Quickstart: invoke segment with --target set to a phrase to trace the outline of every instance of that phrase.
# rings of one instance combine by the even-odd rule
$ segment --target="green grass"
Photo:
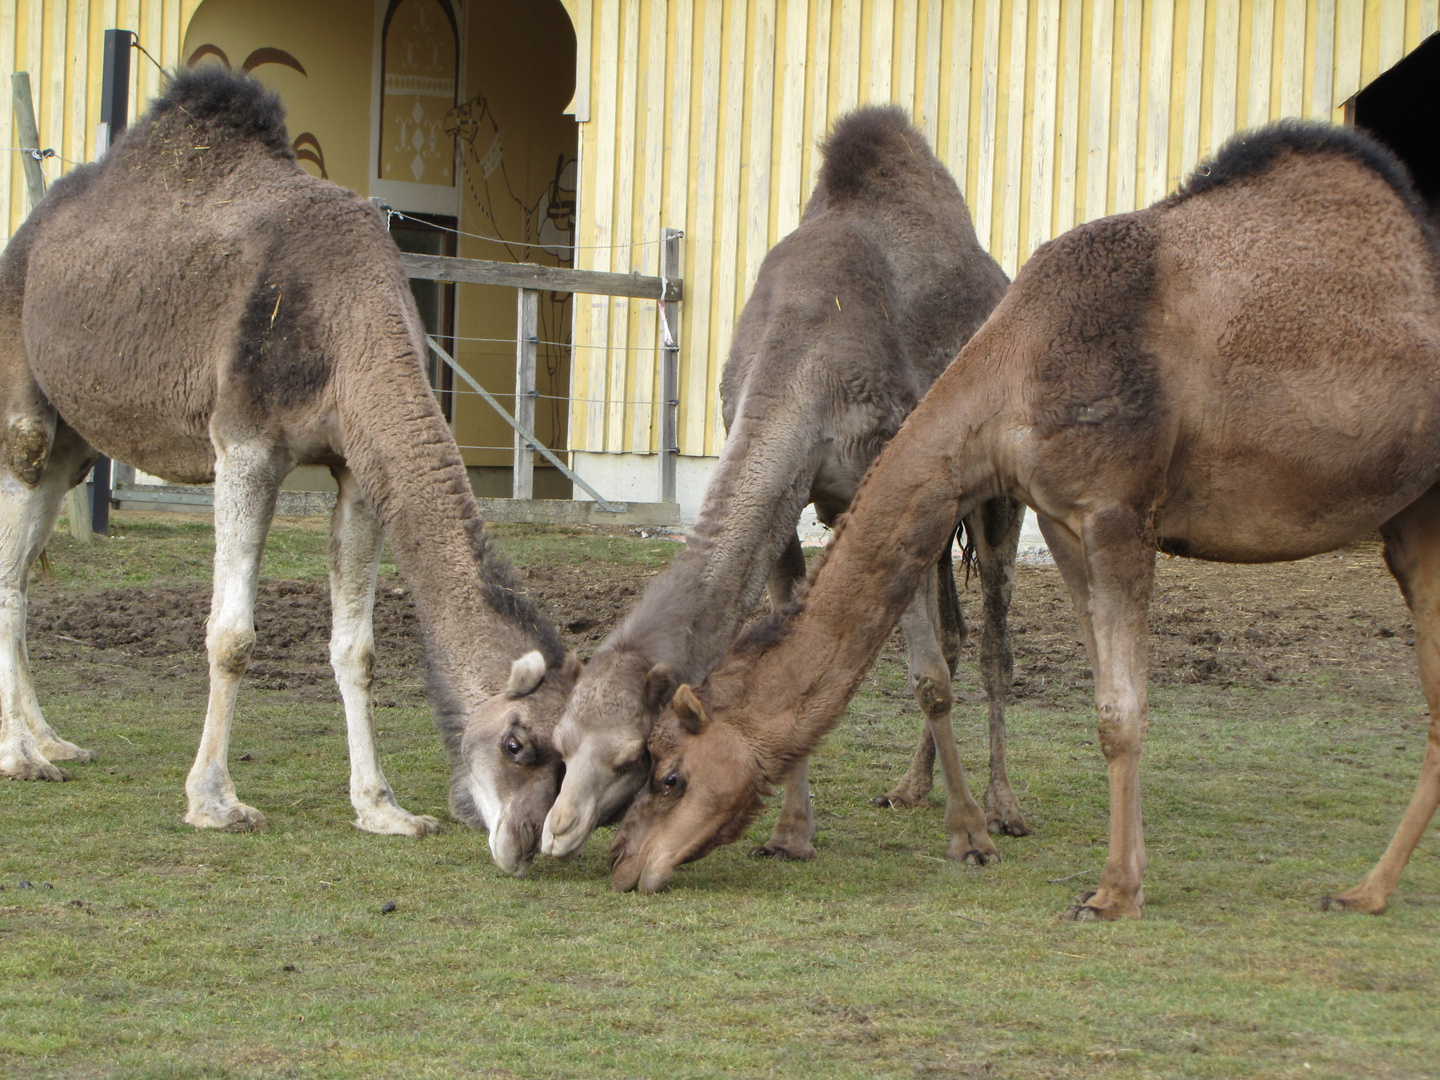
[[[937,1077],[1416,1077],[1440,1075],[1440,863],[1435,835],[1424,839],[1385,917],[1321,914],[1316,898],[1354,883],[1380,853],[1419,772],[1418,696],[1365,714],[1335,690],[1156,689],[1143,776],[1149,858],[1144,921],[1080,926],[1057,917],[1105,860],[1106,783],[1087,702],[1012,710],[1011,772],[1035,834],[999,842],[1006,861],[983,870],[944,864],[940,803],[903,813],[869,806],[907,763],[919,719],[894,665],[880,667],[813,765],[820,857],[807,865],[750,861],[738,844],[678,872],[669,891],[650,898],[609,892],[602,831],[573,862],[542,862],[526,881],[499,876],[479,835],[452,823],[442,835],[415,842],[360,834],[351,827],[341,709],[293,703],[284,692],[245,692],[231,762],[240,796],[267,812],[271,828],[263,835],[198,834],[182,824],[183,781],[197,742],[203,699],[195,685],[161,681],[143,699],[108,680],[98,653],[91,680],[36,672],[47,713],[62,733],[101,753],[66,785],[0,784],[0,1075],[30,1077],[435,1077],[706,1076]],[[408,809],[445,816],[445,767],[425,711],[382,708],[376,720],[387,774]],[[649,559],[654,541],[504,531],[519,560],[577,545],[588,559]],[[188,574],[184,554],[204,547],[207,524],[145,534],[153,575]],[[956,709],[963,756],[984,786],[979,705]],[[67,555],[54,552],[62,583],[142,581],[99,557],[65,578]],[[326,534],[284,525],[275,538],[301,552]],[[773,812],[749,836],[763,841]]]

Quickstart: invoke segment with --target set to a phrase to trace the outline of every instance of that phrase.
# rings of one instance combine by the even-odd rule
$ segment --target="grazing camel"
[[[547,817],[541,851],[561,857],[577,849],[606,815],[628,804],[646,775],[645,738],[678,683],[698,681],[742,630],[768,581],[773,605],[784,607],[806,568],[795,525],[807,502],[828,525],[848,507],[866,469],[934,380],[1003,295],[1008,280],[976,239],[964,200],[954,181],[898,108],[869,106],[840,119],[824,147],[824,162],[801,224],[768,253],[738,324],[720,388],[728,437],[687,547],[602,644],[579,680],[554,735],[567,766],[559,797]],[[926,735],[908,775],[882,802],[913,806],[929,791],[937,744],[947,786],[953,857],[982,862],[998,857],[985,816],[968,789],[950,728],[951,679],[963,632],[948,547],[904,616],[911,684],[927,716]],[[1005,621],[1023,506],[1003,499],[975,508],[965,522],[976,547],[987,602],[981,664],[990,701],[992,780],[987,802],[996,827],[1019,836],[1027,831],[1005,771],[1003,710],[1013,656]],[[814,824],[803,757],[787,780],[784,807],[769,842],[755,853],[801,859],[813,857]],[[950,632],[942,644],[941,615]]]
[[[5,406],[0,477],[0,772],[17,779],[64,779],[52,761],[92,756],[54,735],[36,701],[24,645],[28,569],[50,536],[64,492],[82,479],[98,450],[175,482],[215,482],[216,551],[213,600],[207,633],[211,693],[199,752],[186,784],[190,825],[238,831],[264,828],[264,815],[238,800],[226,763],[237,688],[254,645],[253,609],[260,561],[280,482],[298,464],[328,465],[340,488],[331,528],[332,660],[346,710],[356,826],[370,832],[419,835],[435,831],[438,822],[399,807],[379,765],[373,733],[373,597],[384,528],[411,588],[424,632],[438,721],[453,754],[455,810],[470,823],[488,825],[494,859],[512,873],[528,866],[560,775],[548,734],[579,669],[490,546],[464,467],[424,373],[425,337],[396,253],[379,216],[358,196],[301,171],[291,151],[279,99],[252,80],[208,67],[177,75],[159,101],[97,164],[79,167],[53,186],[0,259],[0,364]]]
[[[683,685],[649,741],[655,761],[650,788],[633,806],[612,847],[613,885],[658,890],[678,866],[736,838],[756,813],[762,793],[831,728],[960,514],[1002,493],[1034,505],[1076,606],[1095,679],[1100,744],[1110,767],[1111,850],[1096,891],[1081,898],[1069,914],[1084,920],[1140,916],[1144,854],[1137,770],[1146,725],[1147,618],[1157,551],[1228,562],[1293,561],[1381,530],[1386,559],[1414,615],[1420,675],[1432,717],[1420,784],[1388,850],[1359,886],[1326,900],[1328,907],[1380,913],[1440,798],[1440,261],[1403,167],[1361,134],[1320,125],[1284,123],[1233,138],[1174,195],[1145,210],[1084,224],[1034,253],[995,312],[934,386],[872,468],[798,615],[739,645],[697,691]]]

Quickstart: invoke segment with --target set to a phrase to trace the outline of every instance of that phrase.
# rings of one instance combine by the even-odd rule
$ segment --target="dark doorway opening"
[[[1440,33],[1428,38],[1398,63],[1373,81],[1353,99],[1352,121],[1381,141],[1405,163],[1421,196],[1433,215],[1440,206]]]
[[[390,232],[395,243],[402,252],[454,257],[456,251],[456,218],[450,217],[407,213],[391,220]],[[453,283],[411,278],[410,286],[425,329],[450,355],[455,356],[455,287]],[[447,422],[453,422],[454,390],[452,369],[431,352],[427,351],[427,372]]]

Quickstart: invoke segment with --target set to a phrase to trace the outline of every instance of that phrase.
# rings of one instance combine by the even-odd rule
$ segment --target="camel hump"
[[[953,188],[954,181],[935,157],[923,135],[913,127],[904,111],[897,106],[863,106],[840,118],[822,145],[823,163],[818,177],[817,194],[822,191],[833,197],[862,197],[868,194],[880,196],[891,194],[898,186],[909,185],[917,175],[945,181]]]
[[[1420,221],[1425,222],[1426,213],[1405,166],[1381,143],[1355,129],[1338,127],[1320,122],[1287,119],[1250,131],[1240,132],[1225,142],[1213,158],[1198,165],[1170,201],[1179,202],[1236,181],[1257,177],[1269,171],[1288,153],[1302,156],[1323,155],[1347,158],[1378,174],[1401,198]]]
[[[203,127],[234,140],[257,142],[282,156],[293,157],[285,122],[285,109],[278,95],[247,74],[231,72],[212,63],[201,67],[183,70],[170,80],[163,93],[137,127],[146,127],[168,121]]]

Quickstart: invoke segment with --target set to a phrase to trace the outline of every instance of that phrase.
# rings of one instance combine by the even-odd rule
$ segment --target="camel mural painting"
[[[1232,563],[1290,560],[1324,552],[1379,528],[1388,564],[1414,616],[1417,660],[1431,718],[1420,782],[1385,854],[1357,886],[1323,901],[1328,908],[1380,913],[1440,800],[1440,257],[1424,212],[1401,166],[1379,145],[1355,133],[1321,125],[1283,123],[1232,139],[1175,194],[1145,210],[1084,224],[1036,251],[992,316],[939,379],[871,469],[797,616],[772,622],[735,648],[698,689],[683,685],[651,736],[652,781],[625,818],[611,851],[615,888],[663,888],[677,867],[737,838],[757,812],[766,786],[781,781],[833,726],[917,585],[950,540],[955,518],[1002,494],[1036,506],[1077,612],[1095,678],[1099,741],[1110,769],[1110,853],[1096,890],[1081,897],[1068,914],[1084,921],[1141,915],[1145,859],[1137,771],[1147,721],[1147,619],[1157,551]]]
[[[53,528],[63,493],[82,479],[97,450],[174,482],[215,484],[216,553],[213,602],[207,633],[211,687],[201,747],[186,784],[190,825],[239,831],[264,828],[264,814],[239,801],[226,764],[237,689],[255,640],[253,609],[261,555],[281,480],[297,464],[328,465],[340,488],[331,528],[332,661],[345,705],[356,825],[371,832],[418,835],[434,831],[437,821],[402,809],[385,779],[375,749],[371,693],[374,653],[371,617],[383,527],[411,588],[424,633],[431,688],[454,766],[452,794],[457,815],[489,830],[492,855],[509,872],[527,868],[560,776],[548,734],[579,670],[553,629],[518,589],[512,570],[493,551],[460,458],[425,376],[423,331],[399,259],[380,217],[362,198],[302,171],[290,146],[279,100],[253,80],[210,65],[177,75],[155,106],[96,164],[78,168],[56,184],[10,243],[0,263],[5,418],[0,498],[0,773],[22,779],[64,779],[54,761],[91,756],[53,733],[37,703],[24,646],[28,571]]]
[[[721,387],[727,440],[686,549],[600,647],[579,681],[554,736],[567,764],[560,795],[546,820],[542,851],[559,857],[577,850],[597,824],[628,802],[645,776],[645,738],[677,684],[700,679],[741,631],[768,582],[774,606],[784,608],[806,568],[795,524],[810,502],[822,522],[833,523],[848,507],[867,467],[936,377],[1003,296],[1007,278],[976,240],[967,207],[954,181],[899,109],[873,106],[841,118],[826,143],[818,183],[799,226],[768,254],[738,324]],[[903,618],[912,688],[924,710],[927,731],[909,775],[881,802],[915,806],[929,791],[937,748],[947,788],[951,857],[984,863],[999,858],[983,811],[969,791],[950,728],[951,680],[963,632],[948,546]],[[1006,620],[1020,521],[1020,506],[1002,498],[971,509],[964,523],[977,548],[986,597],[982,669],[991,704],[992,782],[987,802],[992,827],[1019,835],[1027,830],[1004,768],[1004,701],[1012,662]],[[798,859],[813,858],[814,823],[803,756],[786,779],[785,805],[771,837],[756,853]]]

